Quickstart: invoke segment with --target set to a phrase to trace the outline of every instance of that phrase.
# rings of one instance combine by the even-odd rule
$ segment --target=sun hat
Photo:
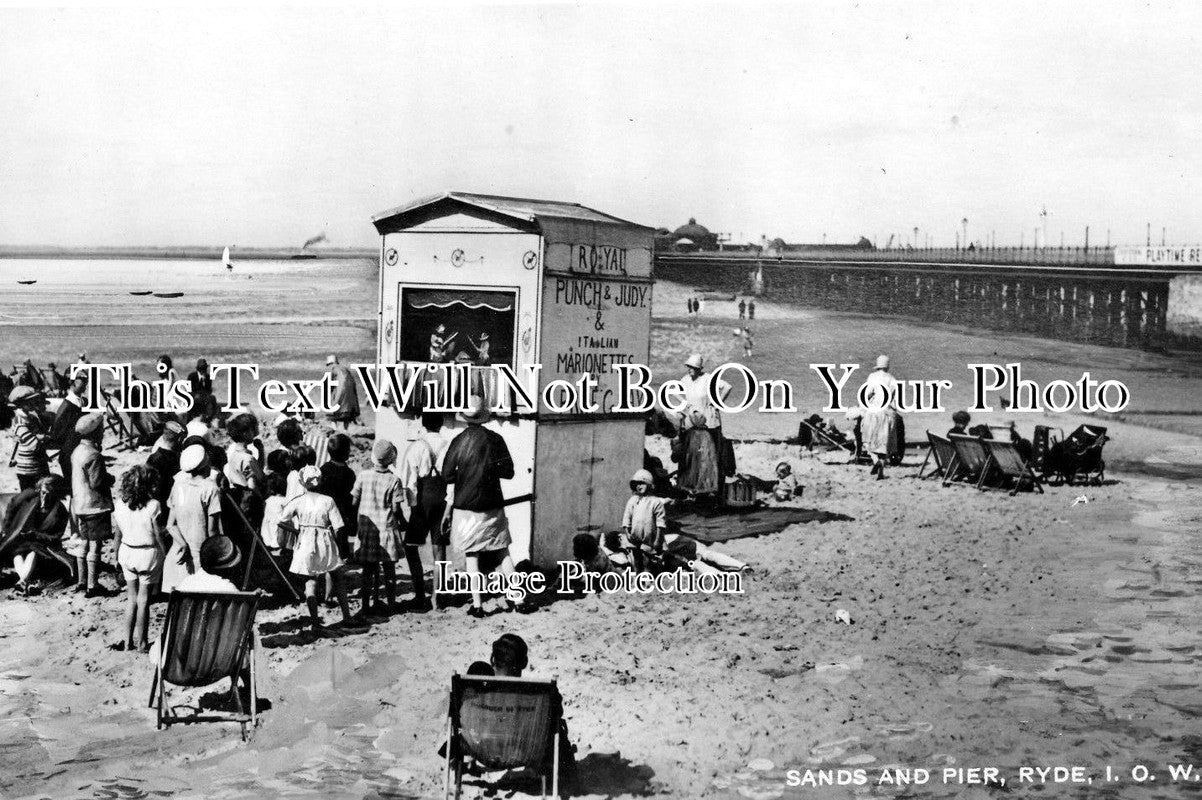
[[[75,428],[75,432],[84,437],[90,436],[101,430],[103,422],[103,415],[99,412],[94,412],[82,416],[76,423]]]
[[[14,388],[8,395],[8,402],[12,405],[18,405],[35,400],[44,396],[43,393],[36,390],[31,387],[22,385]]]
[[[874,370],[888,370],[890,365],[890,358],[886,355],[881,355],[877,357]]]
[[[704,369],[704,362],[703,357],[699,354],[693,353],[684,362],[686,367],[700,369]]]
[[[638,469],[633,475],[630,481],[632,489],[635,484],[641,483],[650,487],[654,485],[654,478],[650,471],[643,469]]]
[[[310,465],[306,465],[299,470],[298,478],[300,483],[307,489],[315,489],[321,480],[321,475],[320,471],[316,466]]]
[[[191,472],[196,470],[207,462],[207,451],[203,445],[199,444],[192,444],[185,448],[180,456],[180,470],[184,472]]]
[[[216,535],[208,538],[200,545],[199,560],[201,569],[209,573],[230,569],[237,566],[241,561],[241,555],[231,539],[223,535]]]
[[[469,397],[467,410],[459,413],[456,417],[467,424],[482,424],[491,419],[491,413],[484,398],[479,395],[473,395]]]
[[[374,443],[372,449],[372,461],[379,466],[386,467],[396,462],[397,450],[394,444],[390,441],[386,439],[377,439]]]
[[[326,365],[338,364],[338,357],[334,354],[329,354],[326,359]]]

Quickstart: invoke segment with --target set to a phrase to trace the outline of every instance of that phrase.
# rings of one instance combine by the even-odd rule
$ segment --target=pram
[[[1106,427],[1092,425],[1081,425],[1067,437],[1061,440],[1052,442],[1044,459],[1043,470],[1045,475],[1058,477],[1058,483],[1071,485],[1079,479],[1084,483],[1100,485],[1104,479],[1105,462],[1102,457],[1103,447],[1108,438]]]

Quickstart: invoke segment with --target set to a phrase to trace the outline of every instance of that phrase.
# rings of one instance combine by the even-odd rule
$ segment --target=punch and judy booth
[[[649,356],[653,230],[577,204],[453,192],[419,201],[378,215],[372,220],[381,236],[378,365],[470,364],[473,384],[502,408],[487,425],[504,436],[515,463],[515,478],[502,484],[506,498],[520,500],[507,508],[516,560],[527,556],[545,568],[572,557],[572,539],[579,531],[596,533],[619,527],[632,473],[643,465],[644,425],[642,415],[612,411],[617,401],[617,364],[646,364]],[[542,389],[555,380],[576,381],[589,372],[599,384],[591,403],[553,411],[541,402]],[[513,393],[489,366],[507,363],[525,381],[528,365],[540,365],[536,409],[520,408],[513,403]],[[384,408],[377,416],[377,433],[403,446],[409,428],[421,423],[411,409]],[[452,430],[463,426],[449,414],[445,417]]]

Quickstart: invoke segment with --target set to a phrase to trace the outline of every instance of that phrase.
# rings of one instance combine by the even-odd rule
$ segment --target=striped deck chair
[[[185,593],[171,592],[162,635],[158,643],[158,653],[148,706],[157,707],[157,725],[159,729],[174,723],[187,723],[211,721],[233,721],[240,722],[244,741],[248,721],[253,728],[257,723],[257,706],[255,682],[255,636],[254,623],[259,597],[258,593]],[[231,697],[238,710],[236,714],[221,714],[176,716],[168,702],[166,685],[204,687],[224,679],[231,680]],[[245,713],[238,689],[239,679],[249,690],[250,714]]]
[[[452,781],[456,800],[461,796],[464,758],[473,758],[488,771],[527,767],[541,776],[542,796],[547,798],[547,778],[551,779],[551,797],[559,796],[559,777],[560,749],[566,745],[561,739],[562,703],[555,681],[487,676],[462,676],[454,674],[452,680],[447,728],[447,741],[444,780],[444,799],[451,797]]]
[[[955,447],[948,439],[932,433],[928,429],[927,434],[929,445],[928,455],[924,460],[917,477],[922,480],[927,464],[933,458],[936,466],[925,478],[954,476],[958,466]]]
[[[977,437],[950,433],[948,438],[955,450],[956,456],[956,471],[954,476],[945,475],[943,485],[947,486],[951,481],[953,477],[963,476],[968,479],[975,479],[977,488],[981,489],[989,471],[989,458],[981,439]]]
[[[989,463],[986,468],[986,472],[992,471],[1013,480],[1014,485],[1009,494],[1013,496],[1017,493],[1024,480],[1029,481],[1034,489],[1043,494],[1042,480],[1034,471],[1028,462],[1023,459],[1011,441],[985,439],[981,441],[988,454]]]

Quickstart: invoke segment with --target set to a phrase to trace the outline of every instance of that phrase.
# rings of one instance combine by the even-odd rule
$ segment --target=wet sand
[[[182,726],[158,733],[146,704],[151,671],[145,659],[104,649],[119,637],[121,599],[90,601],[64,596],[0,601],[5,626],[0,647],[0,795],[19,797],[431,797],[441,792],[441,761],[434,755],[443,727],[449,674],[488,654],[489,643],[503,631],[518,631],[531,645],[531,675],[558,677],[588,796],[758,797],[957,796],[969,787],[936,783],[902,792],[886,787],[786,788],[785,770],[864,768],[873,779],[880,767],[998,766],[1011,781],[1020,766],[1083,765],[1097,777],[1108,764],[1122,780],[1111,785],[1020,787],[1019,795],[1195,797],[1195,783],[1170,784],[1165,765],[1201,761],[1196,687],[1202,640],[1198,627],[1202,566],[1192,543],[1202,514],[1200,483],[1150,475],[1176,467],[1186,475],[1202,461],[1202,439],[1110,418],[1109,481],[1101,487],[1050,487],[1045,495],[986,492],[914,479],[921,452],[877,482],[841,455],[752,440],[791,436],[798,417],[746,414],[726,418],[742,471],[767,479],[778,460],[789,459],[805,489],[798,505],[848,517],[729,542],[720,548],[752,565],[743,596],[614,596],[555,602],[534,614],[468,619],[462,609],[380,620],[369,633],[328,641],[305,632],[294,607],[261,612],[260,695],[272,704],[250,742],[242,745],[235,726]],[[759,304],[753,369],[792,380],[807,411],[818,399],[808,361],[870,361],[888,351],[903,378],[959,373],[967,360],[1021,359],[1035,378],[1090,368],[1128,381],[1142,409],[1184,409],[1200,375],[1194,364],[1142,354],[799,310]],[[715,359],[736,355],[730,309],[710,303],[700,324],[673,316],[687,290],[658,285],[652,368],[670,375],[693,349]],[[911,438],[949,426],[945,415],[907,421]],[[1137,788],[1128,776],[1135,763],[1161,775],[1154,788]],[[320,366],[322,352],[280,355]],[[503,784],[502,794],[536,788],[520,781]],[[836,610],[847,610],[854,624],[837,623]]]

